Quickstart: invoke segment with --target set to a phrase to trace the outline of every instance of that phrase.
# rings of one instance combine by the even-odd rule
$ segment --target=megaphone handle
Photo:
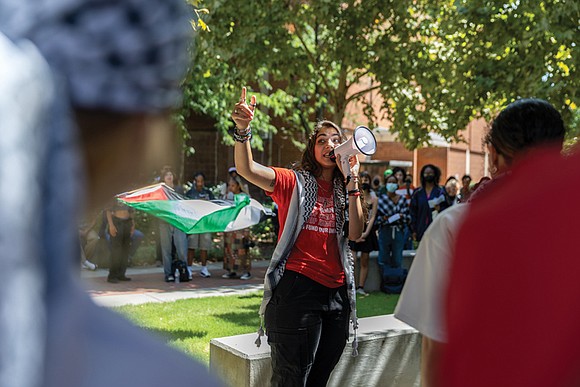
[[[350,172],[350,167],[349,158],[348,156],[346,157],[342,157],[341,159],[341,163],[342,171],[346,179],[349,176]]]

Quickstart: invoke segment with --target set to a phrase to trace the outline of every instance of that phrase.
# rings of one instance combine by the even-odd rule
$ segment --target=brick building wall
[[[453,176],[459,179],[466,173],[466,165],[468,155],[465,150],[450,148],[447,155],[447,164],[446,173],[442,175],[443,179],[441,180],[445,181],[448,177]]]
[[[440,147],[432,147],[428,148],[422,148],[417,150],[417,157],[416,172],[413,173],[414,183],[416,186],[420,185],[420,171],[423,166],[427,164],[432,164],[440,168],[442,177],[440,183],[441,185],[445,180],[444,176],[448,175],[447,174],[447,160],[448,148]]]
[[[413,152],[405,148],[402,143],[396,142],[379,142],[377,148],[376,153],[372,157],[373,160],[395,160],[406,161],[413,162]]]
[[[489,176],[489,173],[487,173],[486,164],[486,160],[485,153],[481,152],[471,152],[471,163],[470,174],[474,182],[478,182],[483,176]]]

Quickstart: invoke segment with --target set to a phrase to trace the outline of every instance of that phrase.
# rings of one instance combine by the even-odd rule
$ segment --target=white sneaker
[[[252,275],[248,272],[244,272],[240,278],[242,280],[248,280],[252,278]]]
[[[200,269],[200,274],[203,278],[207,278],[211,277],[211,273],[209,271],[206,266],[202,266],[201,271]]]
[[[97,265],[87,260],[85,260],[82,264],[82,268],[93,271],[97,269]]]
[[[358,287],[360,288],[357,288],[356,293],[360,295],[366,296],[369,294],[367,293],[366,293],[362,287]]]

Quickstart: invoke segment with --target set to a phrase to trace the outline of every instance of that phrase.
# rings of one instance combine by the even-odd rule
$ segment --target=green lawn
[[[239,296],[216,297],[182,300],[169,303],[153,303],[120,307],[115,309],[138,325],[162,337],[171,345],[198,359],[205,364],[209,365],[209,343],[211,339],[221,337],[256,332],[259,325],[258,311],[261,300],[261,293],[257,292],[249,295]],[[364,297],[358,297],[357,305],[359,318],[393,313],[399,295],[388,295],[381,293],[374,293]]]

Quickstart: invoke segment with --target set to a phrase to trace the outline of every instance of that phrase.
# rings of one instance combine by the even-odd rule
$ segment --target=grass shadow
[[[261,292],[254,292],[256,293],[252,293],[239,296],[238,299],[261,299],[263,296]]]
[[[251,309],[246,312],[233,312],[223,313],[215,315],[215,317],[234,324],[238,326],[243,326],[254,327],[260,325],[260,319],[256,309],[247,307],[243,309]]]
[[[150,333],[166,341],[175,340],[182,340],[192,338],[202,338],[208,335],[208,331],[204,331],[178,330],[165,329],[155,328],[144,328],[146,332]]]

